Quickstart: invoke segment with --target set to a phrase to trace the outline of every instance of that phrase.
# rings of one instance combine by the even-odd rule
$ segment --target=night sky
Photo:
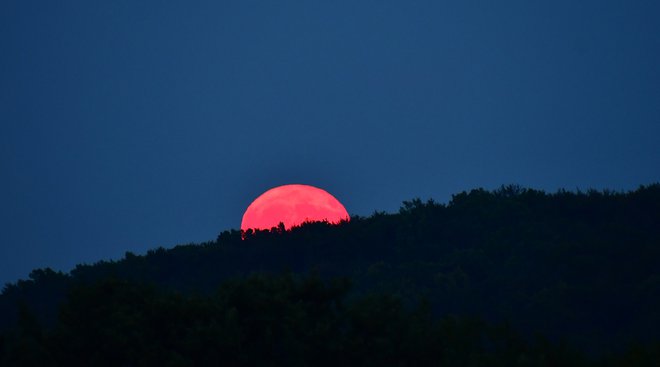
[[[140,254],[154,247],[215,239],[220,231],[239,227],[243,211],[262,191],[281,184],[302,183],[318,186],[337,196],[351,214],[369,215],[376,210],[397,211],[402,201],[417,197],[447,202],[453,193],[478,187],[493,189],[511,183],[555,192],[558,188],[628,190],[660,180],[660,4],[656,1],[357,1],[36,1],[7,1],[0,3],[0,284],[22,278],[38,266],[68,271],[76,264],[123,257],[125,250]]]

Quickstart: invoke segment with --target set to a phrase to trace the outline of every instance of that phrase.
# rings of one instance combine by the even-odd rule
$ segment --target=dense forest
[[[509,185],[493,191],[478,189],[453,195],[447,204],[416,199],[403,204],[398,213],[377,212],[368,217],[356,216],[339,225],[316,222],[285,230],[281,227],[266,231],[222,231],[215,241],[155,249],[141,256],[128,252],[122,260],[79,265],[67,274],[49,269],[33,270],[28,279],[5,285],[0,296],[0,365],[69,366],[187,366],[210,365],[245,366],[427,366],[660,366],[660,183],[627,192],[596,191],[551,193]]]

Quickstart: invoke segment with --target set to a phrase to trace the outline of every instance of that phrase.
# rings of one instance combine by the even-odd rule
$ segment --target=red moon
[[[272,188],[255,199],[248,207],[243,216],[241,226],[241,230],[254,229],[270,229],[278,226],[281,221],[287,230],[308,221],[325,221],[336,224],[344,220],[349,221],[349,215],[344,206],[333,196],[324,190],[313,186],[297,184],[291,184]]]

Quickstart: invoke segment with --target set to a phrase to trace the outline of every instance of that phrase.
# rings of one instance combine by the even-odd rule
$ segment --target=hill
[[[280,228],[244,233],[234,230],[222,232],[215,241],[152,250],[142,256],[129,253],[120,261],[102,261],[92,265],[80,265],[67,274],[46,269],[33,270],[29,279],[4,286],[0,299],[0,353],[20,358],[20,348],[38,348],[53,361],[54,350],[84,355],[85,340],[107,340],[97,330],[119,333],[130,329],[141,335],[124,344],[112,344],[106,352],[121,349],[134,353],[115,364],[131,364],[145,352],[138,340],[159,340],[155,335],[139,333],[154,329],[150,310],[167,314],[159,319],[179,325],[168,331],[195,337],[187,341],[191,350],[178,345],[169,360],[204,354],[195,348],[212,343],[198,338],[205,333],[219,333],[213,341],[226,340],[221,349],[251,348],[284,365],[323,365],[322,361],[354,365],[362,353],[400,353],[389,357],[412,363],[405,355],[417,355],[416,365],[441,360],[454,365],[468,364],[471,357],[479,365],[511,365],[511,361],[544,366],[550,359],[579,364],[583,355],[614,362],[629,358],[639,364],[657,362],[660,335],[660,233],[660,183],[625,193],[603,191],[549,193],[510,185],[494,191],[479,189],[454,195],[448,204],[417,200],[405,202],[397,214],[376,213],[334,226],[326,223],[309,223],[286,232]],[[216,320],[217,312],[243,312],[244,317]],[[191,332],[190,325],[215,323],[221,326]],[[234,358],[232,365],[257,365],[259,361]],[[80,325],[98,323],[94,337],[81,337],[91,332]],[[124,329],[113,330],[112,325],[122,325],[117,314],[131,320]],[[162,343],[147,343],[155,349],[178,343],[166,338]],[[273,348],[287,334],[286,345]],[[261,312],[273,318],[256,321]],[[294,360],[279,357],[282,353],[299,358]],[[382,340],[376,347],[364,340]],[[221,357],[205,356],[207,362]],[[440,356],[430,352],[444,349]]]

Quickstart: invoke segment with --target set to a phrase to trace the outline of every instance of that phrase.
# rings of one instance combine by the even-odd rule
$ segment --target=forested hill
[[[150,315],[165,312],[164,319],[179,325],[181,335],[198,335],[188,328],[203,322],[195,318],[197,314],[212,318],[210,308],[258,316],[278,304],[278,310],[308,316],[287,326],[266,326],[278,317],[257,322],[276,336],[279,331],[294,339],[298,329],[334,330],[335,349],[312,348],[297,339],[290,344],[335,355],[341,350],[359,355],[367,340],[383,340],[382,348],[392,342],[386,332],[379,334],[381,319],[361,322],[364,309],[396,311],[372,314],[394,323],[382,329],[419,337],[415,332],[428,332],[442,340],[469,340],[447,330],[477,330],[448,325],[449,320],[474,320],[520,332],[520,344],[536,335],[580,353],[604,356],[637,345],[625,355],[641,363],[659,358],[660,333],[660,183],[625,193],[592,191],[547,193],[508,185],[492,192],[480,189],[455,194],[447,204],[415,200],[404,202],[398,213],[375,213],[368,217],[354,217],[338,226],[314,222],[286,231],[279,229],[244,233],[234,230],[222,232],[215,241],[152,250],[143,255],[127,253],[121,261],[102,261],[92,265],[80,265],[67,274],[45,269],[34,270],[28,279],[4,286],[0,301],[0,354],[19,356],[21,342],[51,354],[69,348],[68,339],[83,345],[121,331],[99,331],[127,322],[126,330],[148,330]],[[483,338],[474,336],[472,349],[466,347],[465,358],[480,358],[484,361],[508,361],[496,338],[481,346]],[[419,322],[420,306],[439,324],[403,333],[398,328]],[[553,355],[537,345],[521,347],[525,352],[516,351],[512,360]],[[217,328],[242,333],[248,322],[238,316],[238,321]],[[374,331],[374,335],[351,339],[350,329]],[[145,316],[141,321],[113,318],[122,313]],[[316,290],[314,302],[304,297],[308,285]],[[230,335],[221,334],[220,338],[238,349]],[[331,323],[349,322],[347,327],[329,328]],[[237,289],[252,295],[236,300]],[[300,360],[308,362],[314,358],[300,351]],[[79,326],[95,322],[96,332]],[[325,324],[311,316],[317,309]],[[236,360],[234,365],[250,365],[250,361]],[[192,336],[191,346],[202,342]],[[178,357],[188,355],[183,346]],[[317,339],[306,334],[304,341]],[[404,346],[407,339],[394,343]],[[336,363],[351,363],[349,358]],[[418,357],[427,352],[416,350]]]

